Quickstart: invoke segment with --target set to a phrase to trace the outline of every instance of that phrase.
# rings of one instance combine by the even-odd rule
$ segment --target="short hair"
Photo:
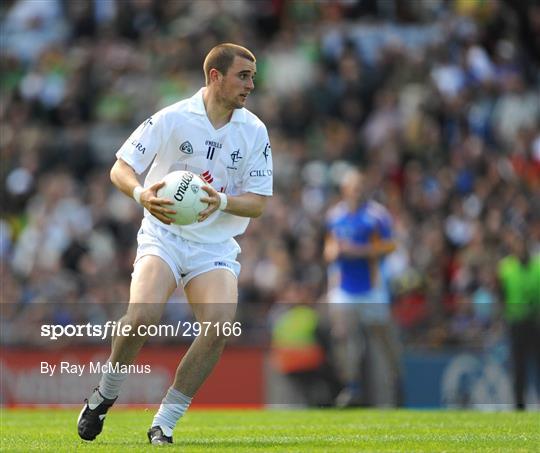
[[[205,74],[206,84],[207,86],[210,82],[210,78],[209,74],[210,70],[214,68],[223,74],[226,74],[233,62],[235,55],[246,59],[254,63],[256,62],[256,58],[252,52],[246,48],[242,46],[230,43],[223,43],[216,46],[210,50],[205,59],[203,65],[203,69]]]

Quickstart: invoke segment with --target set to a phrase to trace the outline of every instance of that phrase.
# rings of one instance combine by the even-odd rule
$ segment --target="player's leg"
[[[235,315],[237,302],[237,280],[234,274],[225,269],[215,269],[193,278],[185,287],[185,291],[196,318],[200,323],[210,323],[211,327],[196,338],[178,366],[174,382],[163,400],[159,410],[154,418],[151,429],[148,434],[151,442],[156,444],[172,442],[172,432],[177,422],[188,408],[192,398],[211,372],[218,361],[224,348],[227,338],[222,333],[221,328],[225,322],[232,323]]]
[[[176,287],[176,279],[169,266],[159,256],[147,255],[140,259],[135,267],[131,284],[129,305],[126,315],[120,319],[122,324],[131,326],[131,332],[137,334],[139,326],[156,324],[160,321],[165,304]],[[85,440],[93,440],[101,432],[105,415],[116,399],[122,384],[127,378],[127,374],[111,370],[103,374],[98,387],[86,401],[78,420],[78,435]],[[146,336],[133,335],[113,337],[111,354],[108,360],[113,368],[116,364],[127,365],[132,363],[146,340]]]
[[[513,384],[515,403],[515,408],[522,411],[525,407],[525,389],[527,362],[526,347],[529,340],[524,323],[522,321],[510,324],[511,345],[511,349],[513,368],[513,375],[514,379]]]
[[[238,297],[236,277],[229,271],[225,269],[217,269],[195,277],[189,282],[185,289],[187,297],[194,312],[195,318],[200,322],[210,322],[212,327],[204,334],[199,335],[195,340],[178,367],[173,387],[188,395],[193,396],[197,391],[210,373],[219,359],[225,345],[227,338],[222,332],[221,328],[226,322],[230,323],[234,322]]]
[[[385,369],[389,376],[385,379],[388,383],[384,391],[387,395],[386,399],[389,405],[395,407],[401,405],[401,348],[398,331],[390,315],[386,321],[376,326],[376,335],[379,339],[383,353],[380,358],[385,362]]]
[[[123,326],[129,325],[135,335],[117,336],[113,338],[111,355],[109,359],[110,363],[132,364],[138,353],[148,337],[136,335],[140,326],[157,325],[162,316],[166,303],[176,288],[176,280],[168,265],[158,256],[148,255],[141,258],[135,268],[130,290],[130,300],[126,315],[119,320]]]
[[[362,397],[361,380],[362,362],[365,350],[365,339],[364,339],[357,308],[358,304],[353,301],[347,302],[344,292],[328,296],[335,297],[337,302],[329,303],[329,313],[331,324],[332,354],[343,388],[336,399],[336,404],[340,407],[355,406],[361,404]]]
[[[363,304],[362,322],[366,333],[366,355],[364,371],[365,375],[366,404],[370,406],[381,406],[388,407],[397,405],[399,366],[399,344],[396,333],[393,329],[392,316],[389,304],[384,302],[378,302],[369,304]]]

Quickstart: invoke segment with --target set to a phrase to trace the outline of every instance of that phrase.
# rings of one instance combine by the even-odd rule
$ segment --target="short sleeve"
[[[159,112],[157,114],[147,119],[133,132],[116,153],[116,157],[123,160],[133,168],[137,174],[143,173],[151,163],[160,148],[164,145],[163,138],[165,135],[163,132],[165,119],[164,115]]]
[[[263,124],[258,131],[257,137],[255,141],[254,148],[249,152],[248,159],[244,168],[243,181],[243,190],[249,192],[267,196],[271,196],[273,192],[273,168],[271,146],[266,128]]]

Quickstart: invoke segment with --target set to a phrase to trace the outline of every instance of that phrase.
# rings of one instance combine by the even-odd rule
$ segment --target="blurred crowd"
[[[3,314],[12,321],[10,331],[24,339],[26,322],[23,308],[43,302],[85,304],[126,302],[142,208],[113,187],[108,176],[116,151],[135,127],[157,110],[192,94],[205,83],[201,64],[207,51],[219,42],[234,42],[250,48],[257,56],[258,74],[248,107],[267,124],[272,142],[276,191],[262,218],[252,221],[241,243],[240,302],[245,323],[260,327],[274,304],[325,301],[326,267],[321,255],[327,210],[337,202],[340,175],[349,164],[363,168],[376,197],[391,211],[399,247],[387,260],[395,316],[406,342],[433,346],[482,343],[501,318],[496,265],[515,236],[526,238],[530,251],[540,252],[540,7],[531,2],[447,0],[338,0],[334,1],[240,0],[167,1],[149,0],[7,0],[0,7],[0,135],[2,216],[0,222],[0,244]]]

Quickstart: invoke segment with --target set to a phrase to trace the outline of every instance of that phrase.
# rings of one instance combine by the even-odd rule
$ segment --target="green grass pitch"
[[[206,452],[210,451],[231,452],[355,452],[362,451],[381,452],[385,451],[406,452],[450,452],[454,451],[473,452],[540,452],[540,412],[515,413],[511,412],[490,413],[459,411],[369,410],[329,410],[191,410],[178,425],[174,434],[175,445],[164,448],[185,452]],[[0,450],[7,452],[16,451],[69,452],[73,451],[126,452],[149,451],[146,433],[153,416],[153,410],[125,410],[117,406],[108,414],[103,433],[93,442],[80,441],[76,432],[77,409],[56,409],[4,410],[0,412]]]

